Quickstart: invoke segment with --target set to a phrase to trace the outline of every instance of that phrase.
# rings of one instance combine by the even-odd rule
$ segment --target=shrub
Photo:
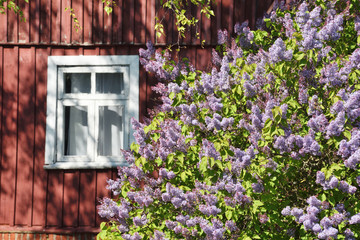
[[[136,141],[128,152],[123,152],[130,166],[119,168],[119,179],[108,181],[108,188],[116,195],[114,199],[104,198],[98,208],[100,216],[110,220],[101,224],[100,238],[147,239],[360,239],[360,197],[358,187],[360,183],[360,32],[359,1],[347,1],[317,1],[313,3],[304,3],[287,10],[281,5],[267,17],[256,31],[250,31],[246,23],[234,25],[235,36],[231,39],[226,30],[219,30],[219,46],[214,50],[212,59],[214,67],[210,72],[198,71],[185,60],[178,62],[172,61],[167,52],[158,53],[149,42],[147,50],[140,50],[141,62],[148,71],[156,75],[160,82],[152,89],[161,97],[162,104],[152,112],[151,119],[145,124],[132,120]]]

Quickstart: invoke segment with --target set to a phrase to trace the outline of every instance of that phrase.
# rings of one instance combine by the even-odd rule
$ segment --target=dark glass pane
[[[65,87],[65,93],[90,93],[91,89],[91,73],[64,73]]]
[[[124,88],[123,77],[123,73],[96,73],[96,93],[106,93],[119,94],[123,94]]]

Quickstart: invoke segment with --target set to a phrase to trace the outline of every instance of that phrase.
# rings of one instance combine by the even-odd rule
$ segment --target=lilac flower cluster
[[[339,155],[344,159],[345,159],[344,162],[345,166],[349,168],[356,169],[357,165],[360,161],[360,131],[356,129],[352,131],[350,140],[348,142],[344,139],[340,142],[339,149],[337,153]]]
[[[292,58],[293,51],[291,50],[286,50],[286,46],[284,42],[281,38],[278,38],[275,42],[269,49],[269,54],[270,62],[272,63],[276,63],[280,61],[290,61]]]
[[[357,191],[357,188],[356,187],[349,184],[345,181],[339,181],[335,176],[331,176],[328,180],[325,179],[325,175],[323,172],[319,171],[318,170],[316,177],[316,183],[321,185],[322,186],[324,190],[333,189],[337,188],[344,193],[353,194]]]
[[[254,36],[253,32],[251,32],[249,27],[248,25],[248,21],[246,21],[241,24],[241,25],[238,23],[236,23],[234,27],[234,31],[238,36],[239,40],[239,44],[241,48],[247,48],[251,47],[251,41],[253,40]]]

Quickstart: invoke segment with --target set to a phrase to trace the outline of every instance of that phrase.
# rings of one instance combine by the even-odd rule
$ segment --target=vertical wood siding
[[[116,178],[116,170],[43,170],[45,141],[46,111],[47,57],[51,55],[119,55],[138,54],[139,47],[143,47],[148,40],[154,42],[159,46],[178,43],[178,37],[173,17],[165,10],[158,11],[160,0],[117,0],[117,6],[111,14],[107,15],[100,0],[91,1],[81,0],[33,0],[23,6],[26,21],[21,21],[18,16],[10,12],[6,15],[0,15],[0,195],[0,231],[42,231],[46,228],[50,231],[95,231],[101,220],[97,215],[96,208],[99,198],[111,195],[105,187],[107,178]],[[232,32],[234,23],[248,20],[251,25],[271,6],[271,0],[217,0],[218,4],[213,6],[216,16],[211,19],[200,17],[199,11],[190,8],[187,10],[200,19],[199,29],[192,28],[186,39],[179,43],[187,45],[181,52],[181,56],[187,56],[197,68],[208,69],[212,46],[217,40],[217,29],[227,28]],[[154,78],[141,69],[140,74],[140,115],[145,116],[147,107],[151,107],[152,94],[150,86],[154,83]],[[166,35],[156,40],[154,30],[155,16],[163,19]],[[77,31],[66,7],[72,7],[81,26]],[[199,39],[193,37],[198,30],[201,39],[206,40],[205,48],[201,47]]]

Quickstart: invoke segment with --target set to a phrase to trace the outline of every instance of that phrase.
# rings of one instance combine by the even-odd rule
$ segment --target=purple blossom
[[[346,122],[345,116],[345,112],[343,111],[336,116],[335,120],[331,121],[329,125],[326,128],[326,132],[327,136],[340,136],[340,135],[344,130],[345,120]]]
[[[218,44],[221,44],[219,45],[226,43],[228,40],[228,33],[226,29],[225,28],[222,32],[222,30],[218,30]]]
[[[318,35],[319,39],[323,41],[332,40],[337,40],[339,37],[340,39],[340,32],[344,29],[342,28],[343,20],[343,16],[341,15],[337,15],[335,18],[327,22],[318,33]]]
[[[349,221],[349,224],[359,224],[360,222],[360,213],[357,214],[352,216]]]
[[[311,128],[316,132],[323,132],[327,126],[328,125],[328,121],[324,114],[321,114],[317,116],[314,116],[309,120],[307,125]]]
[[[258,193],[262,193],[260,192],[264,191],[264,188],[262,184],[260,183],[254,183],[251,185],[253,189],[253,192]]]
[[[293,51],[291,50],[286,51],[286,46],[282,39],[280,38],[278,38],[275,42],[269,49],[269,56],[272,63],[276,63],[283,60],[287,61],[291,60]]]
[[[288,206],[282,210],[281,213],[281,214],[285,216],[289,216],[291,214],[291,210],[290,206]]]
[[[308,7],[307,3],[303,2],[299,7],[297,13],[296,11],[296,15],[295,19],[297,23],[300,27],[303,27],[307,22],[310,16],[309,15],[308,11]]]

